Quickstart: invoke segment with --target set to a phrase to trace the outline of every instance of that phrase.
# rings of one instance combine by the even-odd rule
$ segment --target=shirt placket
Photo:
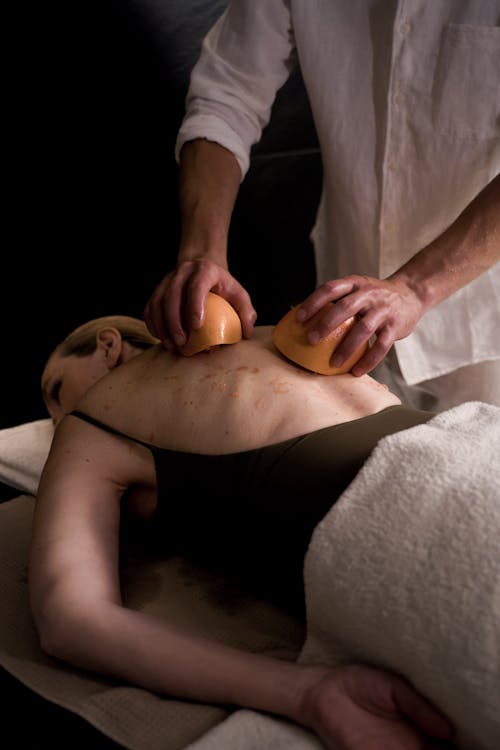
[[[405,118],[408,93],[405,72],[405,59],[413,28],[407,2],[398,2],[393,31],[391,69],[387,101],[387,124],[382,172],[382,183],[379,228],[379,275],[382,279],[401,265],[401,217],[399,208],[406,181],[404,171],[404,143],[406,128]]]

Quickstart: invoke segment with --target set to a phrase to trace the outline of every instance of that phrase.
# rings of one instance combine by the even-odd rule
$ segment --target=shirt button
[[[408,22],[402,22],[399,28],[400,32],[402,35],[406,35],[410,32],[411,28],[411,24]]]
[[[399,92],[394,95],[393,100],[393,101],[396,105],[400,105],[404,103],[406,99],[406,95],[401,92]]]
[[[398,163],[395,161],[393,160],[388,163],[388,170],[391,172],[396,172],[398,168]]]

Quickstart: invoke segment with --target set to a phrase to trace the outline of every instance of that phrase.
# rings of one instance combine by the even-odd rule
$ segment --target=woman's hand
[[[154,290],[144,310],[144,319],[151,333],[162,341],[170,340],[178,347],[185,343],[190,330],[200,328],[204,319],[204,305],[207,294],[211,291],[225,298],[236,310],[240,318],[244,338],[251,338],[253,326],[257,316],[249,295],[243,287],[230,273],[227,268],[207,259],[181,261],[175,270],[167,274]]]
[[[409,283],[395,275],[390,278],[382,280],[365,276],[353,275],[326,282],[317,289],[302,303],[297,314],[297,321],[306,322],[328,302],[335,302],[334,306],[309,333],[309,342],[314,345],[351,316],[357,316],[357,322],[335,351],[331,361],[332,366],[339,367],[360,347],[374,336],[375,340],[365,354],[352,368],[352,374],[359,376],[369,372],[382,361],[396,340],[402,339],[411,333],[426,310],[425,305]]]
[[[449,721],[423,697],[413,689],[406,680],[392,673],[359,665],[350,665],[336,669],[325,670],[317,682],[312,684],[303,698],[302,707],[303,714],[297,721],[311,727],[330,750],[422,750],[426,748],[442,747],[442,741],[449,741],[453,735],[453,728]]]

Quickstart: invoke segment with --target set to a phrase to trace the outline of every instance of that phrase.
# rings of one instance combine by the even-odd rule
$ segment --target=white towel
[[[430,422],[382,439],[361,471],[314,532],[306,558],[304,572],[308,620],[307,637],[299,659],[303,663],[320,661],[331,665],[347,661],[363,661],[402,673],[450,717],[457,729],[456,746],[468,750],[497,750],[500,746],[500,408],[471,401],[434,417]],[[247,710],[237,712],[190,746],[188,750],[216,750],[225,746],[235,750],[317,750],[322,746],[312,734],[278,719]]]
[[[45,418],[0,430],[0,481],[25,493],[35,495],[37,491],[41,473],[49,452],[54,432],[54,427],[51,418]]]

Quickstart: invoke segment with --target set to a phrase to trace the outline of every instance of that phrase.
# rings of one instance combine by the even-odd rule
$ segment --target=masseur
[[[207,291],[219,292],[239,311],[246,335],[250,336],[256,315],[248,292],[228,268],[228,236],[235,201],[250,164],[251,151],[269,120],[276,95],[297,63],[300,67],[318,136],[322,160],[322,194],[312,235],[318,287],[296,311],[307,321],[329,300],[337,304],[309,336],[321,338],[357,312],[358,323],[335,354],[342,362],[365,340],[372,345],[353,370],[355,376],[370,372],[397,391],[405,403],[440,411],[473,399],[500,405],[500,0],[315,2],[308,0],[231,0],[205,38],[191,76],[185,115],[178,134],[175,153],[179,161],[182,232],[177,261],[153,291],[144,313],[153,334],[182,344],[187,331],[200,325]],[[284,278],[295,253],[281,248]],[[263,264],[258,275],[269,273]]]

